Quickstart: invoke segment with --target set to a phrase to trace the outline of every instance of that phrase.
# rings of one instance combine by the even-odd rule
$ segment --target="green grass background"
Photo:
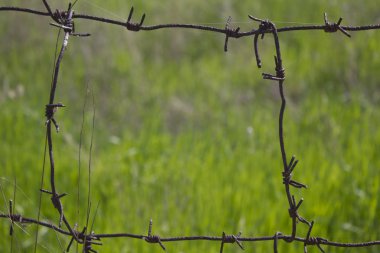
[[[262,70],[257,70],[252,45],[252,38],[230,39],[228,53],[223,52],[224,35],[207,32],[179,29],[134,33],[118,27],[81,20],[76,20],[76,31],[92,33],[90,38],[71,38],[62,65],[56,99],[68,106],[55,115],[62,129],[54,138],[58,191],[70,194],[63,201],[66,215],[71,223],[84,227],[86,219],[88,168],[91,135],[92,109],[96,110],[92,158],[91,188],[92,215],[100,202],[93,230],[97,233],[127,232],[141,234],[147,233],[149,220],[153,218],[153,233],[163,237],[172,236],[236,234],[241,231],[244,236],[272,235],[277,231],[291,233],[291,225],[281,174],[281,159],[278,138],[278,116],[280,101],[276,84],[261,79],[261,71],[273,73],[274,44],[270,35],[258,43],[264,65]],[[288,160],[293,153],[301,160],[294,173],[294,178],[309,185],[307,190],[292,190],[297,198],[305,198],[299,213],[307,219],[316,221],[312,235],[336,241],[366,241],[380,238],[380,158],[380,95],[378,70],[380,66],[379,31],[353,32],[351,40],[340,33],[302,31],[279,34],[286,73],[285,91],[288,102],[284,125]],[[21,13],[0,12],[0,136],[0,181],[2,188],[0,212],[7,213],[6,201],[13,198],[13,181],[17,179],[16,211],[28,217],[37,217],[45,135],[44,120],[44,107],[48,100],[57,29],[49,25],[50,19]],[[81,12],[126,20],[131,5],[135,6],[135,19],[146,13],[146,24],[173,23],[197,23],[223,27],[228,15],[246,32],[258,26],[248,21],[247,14],[272,20],[280,27],[295,24],[287,22],[322,24],[325,11],[332,22],[343,16],[343,24],[361,25],[380,22],[376,1],[281,1],[227,1],[176,0],[154,1],[80,0],[75,9]],[[99,252],[161,252],[159,246],[132,239],[107,239],[102,247],[94,247]],[[41,227],[38,252],[62,252],[70,240]],[[166,243],[168,252],[219,252],[219,242],[190,242]],[[35,226],[16,228],[13,252],[33,252]],[[0,252],[10,252],[9,221],[0,220]],[[42,219],[57,223],[58,216],[47,195],[43,195]],[[83,108],[85,112],[81,154],[80,201],[78,217],[77,210],[79,147]],[[270,242],[245,243],[246,252],[267,252],[273,250]],[[4,0],[0,5],[15,5],[43,9],[41,1]],[[303,252],[302,244],[280,242],[280,252]],[[379,252],[379,247],[352,250],[324,247],[329,252]],[[51,1],[52,8],[66,8],[68,1]],[[239,252],[237,245],[226,245],[225,252]],[[89,92],[85,109],[86,85],[94,94],[95,106]],[[301,224],[297,235],[304,237],[307,231]],[[47,164],[44,187],[49,189]]]

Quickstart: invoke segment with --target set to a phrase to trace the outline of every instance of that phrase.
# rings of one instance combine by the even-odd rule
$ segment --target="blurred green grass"
[[[223,52],[224,36],[206,32],[183,30],[163,30],[152,32],[131,33],[121,28],[84,21],[76,21],[78,32],[91,32],[91,38],[71,38],[62,66],[57,96],[67,107],[56,114],[62,130],[58,135],[54,135],[58,190],[70,194],[64,200],[65,212],[72,223],[84,226],[87,191],[87,177],[92,115],[91,97],[86,107],[82,153],[80,187],[80,214],[77,218],[78,155],[83,106],[87,84],[95,95],[96,122],[92,166],[92,210],[100,202],[94,228],[95,232],[109,233],[116,232],[146,233],[150,217],[154,220],[153,232],[162,236],[189,235],[217,235],[242,231],[244,236],[272,235],[277,231],[290,233],[290,221],[281,176],[281,162],[277,132],[280,101],[275,84],[261,80],[261,71],[273,73],[273,43],[269,36],[259,45],[263,61],[263,70],[256,69],[251,38],[230,40],[228,53]],[[379,111],[380,92],[377,73],[380,63],[378,48],[379,31],[355,32],[351,40],[339,33],[305,32],[280,33],[281,45],[287,77],[285,85],[288,105],[285,117],[285,140],[288,156],[295,154],[300,160],[295,173],[295,178],[308,184],[308,190],[295,192],[297,198],[304,197],[305,201],[299,213],[306,218],[317,222],[312,234],[339,241],[362,241],[380,238],[379,225],[380,140]],[[0,13],[0,54],[3,60],[0,66],[0,100],[1,168],[0,173],[5,199],[12,198],[13,179],[17,177],[18,191],[16,211],[36,218],[44,147],[44,107],[48,98],[57,29],[48,25],[48,19],[20,13]],[[131,5],[135,5],[135,15],[147,14],[146,24],[169,23],[211,23],[222,28],[227,17],[231,16],[245,30],[256,28],[248,21],[247,14],[274,20],[278,27],[292,25],[284,22],[323,23],[323,12],[327,12],[332,22],[342,16],[344,24],[361,25],[380,22],[375,1],[368,1],[364,4],[354,1],[268,1],[168,1],[164,3],[151,1],[91,1],[80,0],[75,10],[103,16],[126,18]],[[161,252],[160,247],[131,239],[104,240],[104,246],[97,248],[101,252]],[[169,252],[218,252],[219,244],[210,242],[183,242],[167,244]],[[42,228],[38,252],[54,252],[67,245],[68,240]],[[16,229],[16,252],[32,252],[35,228],[29,225],[24,230]],[[42,208],[43,218],[57,223],[57,215],[48,197],[44,195]],[[3,220],[0,227],[0,251],[9,251],[8,222]],[[16,5],[44,9],[39,0],[27,1],[2,1],[2,5]],[[263,252],[272,249],[271,243],[246,244],[247,251]],[[302,245],[280,243],[280,251],[301,252]],[[53,8],[66,7],[67,1],[52,1]],[[379,248],[366,248],[355,252],[377,252]],[[2,197],[0,211],[6,213],[6,208]],[[345,249],[327,249],[336,252],[353,252]],[[307,231],[300,226],[299,236],[303,236]],[[228,252],[237,251],[236,247],[228,246]]]

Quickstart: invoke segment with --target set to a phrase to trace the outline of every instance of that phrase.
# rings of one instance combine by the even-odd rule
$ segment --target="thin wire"
[[[20,191],[23,195],[25,197],[31,202],[32,202],[32,199],[23,191],[21,187],[17,185],[17,187],[16,185],[18,191]],[[13,182],[11,180],[4,177],[0,177],[0,180],[2,180],[8,183],[12,183],[13,185]]]
[[[23,195],[29,203],[29,204],[33,204],[33,200],[26,194],[20,186],[16,184],[17,191]],[[14,184],[13,180],[8,179],[4,177],[0,177],[0,181],[1,180],[5,182]],[[20,228],[23,232],[29,236],[31,236],[27,231],[22,229],[23,228],[16,223],[15,224],[16,226]],[[51,250],[46,246],[40,243],[37,244],[39,245],[45,249],[49,251]],[[42,218],[47,219],[45,216],[42,216]],[[1,212],[0,212],[0,214],[5,214]]]
[[[45,168],[46,161],[47,145],[47,135],[46,133],[45,138],[44,153],[43,160],[42,171],[41,180],[40,189],[43,189],[44,182]],[[42,198],[42,191],[40,191],[39,196],[39,200],[38,211],[37,220],[39,223],[41,214]],[[34,249],[34,253],[36,253],[37,249],[38,240],[39,226],[36,226],[36,231]]]
[[[62,244],[60,238],[59,240],[59,235],[55,230],[55,234],[59,245],[61,249],[61,252],[65,252],[65,250]]]
[[[85,117],[85,112],[87,103],[88,93],[88,82],[86,86],[84,105],[83,103],[82,118],[82,120],[81,127],[79,145],[78,160],[78,170],[77,195],[77,221],[79,226],[80,212],[80,207],[79,209],[80,201],[80,193],[81,165],[81,155],[83,136],[84,127]],[[78,252],[78,247],[79,245],[77,241],[77,243],[76,252]]]
[[[6,213],[7,211],[9,216],[10,215],[10,211],[8,207],[6,198],[3,188],[2,184],[0,182],[0,188],[4,202]],[[12,222],[11,218],[9,218],[11,222]]]
[[[19,194],[21,193],[23,197],[27,198],[26,199],[29,203],[30,204],[34,204],[32,198],[27,195],[19,185],[16,186],[16,187]],[[0,180],[3,180],[4,182],[11,183],[13,186],[13,180],[8,179],[4,177],[0,177]],[[42,217],[42,218],[47,219],[47,217],[43,216]]]
[[[95,210],[94,216],[92,222],[90,232],[90,234],[93,230],[94,225],[96,217],[97,217],[98,211],[100,205],[100,201],[99,201]]]
[[[91,2],[87,0],[83,0],[83,2],[96,8],[101,11],[110,15],[116,18],[123,20],[126,18],[124,17],[123,17],[114,12],[99,5]],[[283,21],[273,20],[273,22],[285,24],[289,24],[308,25],[319,25],[316,23],[299,22],[293,21],[295,22],[287,21]],[[224,25],[226,24],[225,20],[224,22],[199,22],[201,23],[195,22],[188,22],[196,25]],[[232,21],[231,24],[252,24],[252,21]]]
[[[78,0],[74,0],[76,1],[72,4],[71,8],[73,9],[74,7],[78,2]]]
[[[87,210],[87,216],[86,227],[88,227],[90,211],[91,193],[91,168],[92,158],[93,142],[95,123],[95,101],[93,89],[91,89],[93,106],[93,117],[92,122],[91,137],[89,154],[88,173],[88,198],[87,205],[88,203]]]
[[[4,202],[6,210],[8,210],[5,212],[7,212],[9,216],[10,217],[11,213],[10,214],[10,210],[8,206],[4,190],[2,185],[0,182],[0,188]],[[16,223],[13,223],[18,227],[25,233],[29,235],[30,234],[26,231],[20,226]],[[12,224],[12,219],[10,218],[9,218],[9,219]]]
[[[200,22],[202,23],[194,22],[190,22],[191,24],[196,25],[224,25],[227,23],[225,22]],[[307,25],[318,25],[320,24],[314,23],[296,22],[277,21],[276,21],[272,21],[276,23],[289,24]],[[253,24],[253,22],[251,21],[231,21],[230,24]]]
[[[53,65],[53,67],[51,79],[51,87],[52,89],[54,78],[55,71],[57,56],[58,58],[58,47],[59,39],[61,32],[62,29],[59,29],[58,32],[56,40],[55,49]]]
[[[123,17],[114,12],[110,11],[110,10],[103,7],[99,5],[87,0],[83,0],[82,2],[87,4],[88,5],[89,5],[96,8],[97,9],[103,12],[104,13],[106,13],[116,18],[123,20],[126,18],[124,17]]]
[[[16,191],[17,187],[16,189],[17,182],[15,177],[14,181],[14,185],[13,200],[13,207],[12,214],[16,213],[15,212],[16,202]],[[13,244],[15,239],[13,238],[17,235],[15,235],[15,231],[13,229],[13,223],[13,221],[11,226],[12,226],[11,230],[12,228],[11,241],[11,253],[13,252]]]
[[[304,25],[320,25],[320,23],[314,23],[304,22],[288,21],[278,21],[274,20],[273,22],[278,23],[285,24],[289,24]]]

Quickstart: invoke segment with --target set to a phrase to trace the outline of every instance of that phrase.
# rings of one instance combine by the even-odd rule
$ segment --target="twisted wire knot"
[[[146,242],[151,243],[158,243],[165,252],[166,250],[166,249],[162,242],[161,241],[160,237],[157,235],[152,235],[152,230],[153,222],[154,221],[150,220],[148,230],[148,236],[143,237]]]
[[[299,216],[298,211],[299,207],[301,206],[303,202],[303,198],[302,197],[298,203],[297,204],[294,196],[293,194],[290,202],[290,206],[288,210],[289,214],[292,219],[294,219],[296,218],[302,222],[307,223],[303,218]]]
[[[67,25],[67,26],[71,25],[72,21],[73,20],[69,18],[69,12],[67,11],[61,11],[57,9],[53,14],[54,19],[60,24],[63,25]]]
[[[53,205],[58,211],[60,215],[59,220],[59,227],[61,227],[64,218],[63,207],[62,203],[60,199],[65,196],[67,195],[67,193],[59,194],[56,193],[58,192],[52,192],[42,189],[40,189],[40,191],[48,194],[52,195],[51,200]]]
[[[149,243],[155,244],[155,243],[159,244],[164,251],[166,251],[166,249],[162,242],[160,237],[157,235],[149,235],[146,237],[144,237],[144,240]]]
[[[51,200],[53,204],[53,205],[58,211],[60,215],[59,220],[59,227],[63,226],[62,225],[64,215],[63,211],[63,207],[62,203],[60,199],[65,196],[67,195],[65,193],[60,195],[56,194],[52,194]]]
[[[23,220],[22,216],[17,214],[13,214],[13,210],[12,213],[11,211],[9,217],[11,221],[9,232],[9,235],[12,236],[14,232],[14,228],[15,222],[22,223],[23,221]]]
[[[337,32],[338,30],[342,32],[342,33],[348,37],[352,37],[351,36],[343,27],[342,29],[341,23],[343,19],[340,17],[338,21],[339,22],[329,22],[327,18],[327,13],[324,13],[324,24],[325,22],[324,30],[325,32],[332,33]]]
[[[283,179],[283,184],[288,185],[290,185],[296,188],[307,188],[307,185],[301,183],[296,181],[292,180],[292,173],[298,163],[298,160],[295,160],[295,156],[293,156],[290,162],[287,166],[282,173]],[[277,71],[277,67],[281,65],[275,65],[277,66],[276,69]],[[281,71],[282,71],[282,69],[278,70]],[[276,57],[275,60],[277,61]],[[277,73],[280,74],[282,73]]]
[[[45,114],[46,120],[45,124],[47,125],[49,122],[53,122],[54,126],[55,125],[57,133],[59,130],[59,126],[54,118],[54,115],[58,108],[62,107],[66,107],[61,103],[56,103],[58,104],[47,104],[45,107]]]
[[[231,28],[227,26],[225,30],[226,36],[230,37],[234,37],[235,38],[239,37],[239,35],[240,27],[235,28]]]
[[[307,245],[317,245],[327,241],[326,239],[319,237],[310,237],[306,242]]]
[[[264,33],[267,31],[271,30],[273,28],[273,24],[268,20],[261,20],[260,24],[259,25],[259,31],[263,32],[262,33],[262,36],[264,36]]]
[[[126,25],[126,27],[128,30],[137,32],[140,31],[141,27],[139,23],[137,23],[127,22]]]
[[[230,15],[229,18],[227,20],[225,27],[225,34],[226,34],[224,46],[224,51],[227,52],[228,50],[228,45],[229,37],[238,38],[239,36],[240,27],[235,28],[231,28],[230,25],[232,19]]]
[[[234,243],[238,241],[239,240],[235,237],[237,236],[231,235],[225,235],[224,239],[223,237],[223,242],[226,243]]]
[[[57,9],[53,14],[52,19],[58,23],[56,24],[52,24],[50,25],[56,26],[63,29],[66,32],[72,34],[70,33],[74,33],[74,23],[72,19],[72,16],[74,12],[71,9],[71,5],[69,5],[69,9],[66,11],[61,11]]]
[[[47,119],[48,120],[52,119],[54,116],[55,112],[56,112],[58,107],[63,107],[63,105],[59,103],[57,104],[47,104],[45,107],[45,115]]]
[[[159,236],[157,235],[152,235],[148,236],[144,238],[146,242],[151,243],[157,243],[161,242],[161,240]]]
[[[290,184],[292,177],[292,173],[288,170],[283,172],[282,171],[283,180],[283,184]]]
[[[87,227],[84,227],[82,231],[80,233],[77,229],[78,224],[75,224],[74,228],[72,231],[72,237],[70,241],[66,250],[66,252],[70,252],[70,249],[75,239],[77,242],[84,245],[83,250],[85,253],[86,247],[85,241],[89,238],[85,233],[87,229]],[[88,247],[87,248],[87,252],[91,252]],[[96,238],[99,240],[100,242],[100,238]],[[94,236],[91,237],[95,238]],[[92,242],[90,243],[94,244]],[[92,239],[90,240],[92,241]]]
[[[84,236],[84,242],[83,249],[84,253],[98,253],[91,247],[94,245],[102,245],[102,243],[100,242],[95,242],[100,240],[101,239],[95,236],[94,237],[94,232],[91,232],[91,234],[87,235]]]
[[[226,235],[224,231],[222,234],[221,246],[220,249],[220,253],[223,253],[224,245],[225,243],[229,243],[231,244],[236,243],[243,251],[244,249],[244,248],[242,244],[239,239],[240,235],[241,237],[241,232],[240,232],[236,235]]]
[[[320,244],[329,241],[325,239],[320,237],[313,237],[309,236],[311,235],[312,228],[313,230],[314,221],[310,222],[312,223],[308,223],[309,225],[309,229],[306,237],[304,243],[304,252],[307,253],[307,246],[310,245],[316,245],[321,252],[324,253],[325,253],[324,249],[322,248]]]
[[[132,16],[133,16],[134,8],[135,7],[131,7],[127,21],[125,24],[125,25],[128,30],[137,32],[140,31],[141,28],[145,19],[146,15],[144,14],[143,14],[139,23],[135,22],[131,22]]]
[[[289,209],[288,210],[289,214],[291,218],[297,218],[299,216],[298,213],[298,209],[295,205],[291,205]]]
[[[276,77],[283,79],[285,79],[285,70],[284,68],[277,65],[275,69],[276,71]]]
[[[12,220],[10,221],[22,223],[23,221],[23,217],[19,214],[13,214],[8,217]]]
[[[332,23],[329,22],[325,23],[324,31],[327,32],[334,33],[332,32],[337,32],[340,25],[337,23]]]

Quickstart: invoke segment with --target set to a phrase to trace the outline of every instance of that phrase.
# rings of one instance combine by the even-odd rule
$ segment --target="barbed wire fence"
[[[336,22],[329,21],[325,12],[324,17],[324,23],[320,25],[289,26],[277,28],[275,24],[269,20],[262,19],[249,15],[249,19],[259,27],[246,32],[240,31],[240,27],[231,27],[231,17],[228,18],[224,28],[201,25],[185,24],[163,24],[144,26],[146,16],[144,13],[138,22],[133,21],[133,6],[130,11],[126,22],[84,14],[76,14],[73,8],[77,1],[69,5],[67,10],[53,10],[46,0],[42,0],[45,11],[16,7],[0,7],[0,11],[23,12],[47,17],[51,19],[51,24],[59,29],[64,34],[60,49],[55,61],[48,103],[45,108],[46,126],[46,145],[50,167],[50,190],[40,189],[42,193],[50,195],[52,204],[58,214],[57,224],[46,222],[40,220],[40,209],[37,218],[25,217],[21,214],[15,213],[16,188],[14,192],[13,200],[9,200],[8,206],[9,210],[7,214],[0,214],[0,218],[8,219],[10,223],[9,235],[13,241],[14,226],[18,224],[34,224],[37,228],[34,252],[36,253],[39,227],[45,227],[71,239],[65,251],[69,252],[74,242],[81,246],[84,253],[97,252],[96,246],[100,246],[102,238],[130,238],[143,240],[150,244],[158,244],[164,251],[168,242],[185,241],[220,241],[220,252],[222,253],[226,244],[235,244],[244,250],[243,242],[273,241],[273,252],[278,253],[277,247],[279,239],[288,243],[303,243],[305,253],[310,245],[316,247],[324,253],[323,245],[348,248],[355,247],[367,247],[380,245],[380,240],[361,242],[340,242],[332,241],[322,237],[312,235],[314,221],[308,220],[300,215],[298,211],[303,202],[302,198],[298,200],[292,193],[293,189],[307,188],[306,185],[293,179],[293,175],[298,161],[293,155],[288,162],[284,140],[283,128],[284,116],[286,105],[286,98],[284,89],[285,75],[281,52],[279,33],[284,32],[312,30],[318,30],[330,33],[340,32],[347,37],[351,37],[350,32],[380,29],[380,24],[360,26],[348,26],[342,25],[342,17]],[[87,33],[78,33],[75,29],[75,23],[76,19],[83,19],[120,26],[134,32],[176,28],[202,30],[225,35],[224,51],[228,51],[229,38],[253,37],[253,47],[258,68],[262,67],[258,46],[258,38],[268,34],[272,34],[275,47],[274,65],[276,70],[274,74],[265,73],[261,74],[264,79],[276,82],[278,86],[278,91],[281,98],[278,127],[278,133],[282,162],[282,179],[288,204],[287,210],[291,221],[291,234],[287,235],[277,231],[273,235],[253,237],[244,237],[239,233],[235,235],[222,232],[222,236],[185,236],[163,237],[153,234],[153,223],[150,219],[147,234],[117,233],[102,234],[93,232],[92,224],[89,228],[89,216],[90,202],[88,205],[86,226],[81,229],[71,223],[65,214],[62,198],[67,195],[58,190],[55,174],[56,170],[53,151],[54,147],[52,128],[59,132],[59,127],[55,115],[58,109],[65,107],[62,103],[57,103],[55,99],[57,84],[62,61],[71,36],[83,37],[91,35]],[[302,222],[307,228],[307,233],[304,237],[297,236],[297,228]]]

